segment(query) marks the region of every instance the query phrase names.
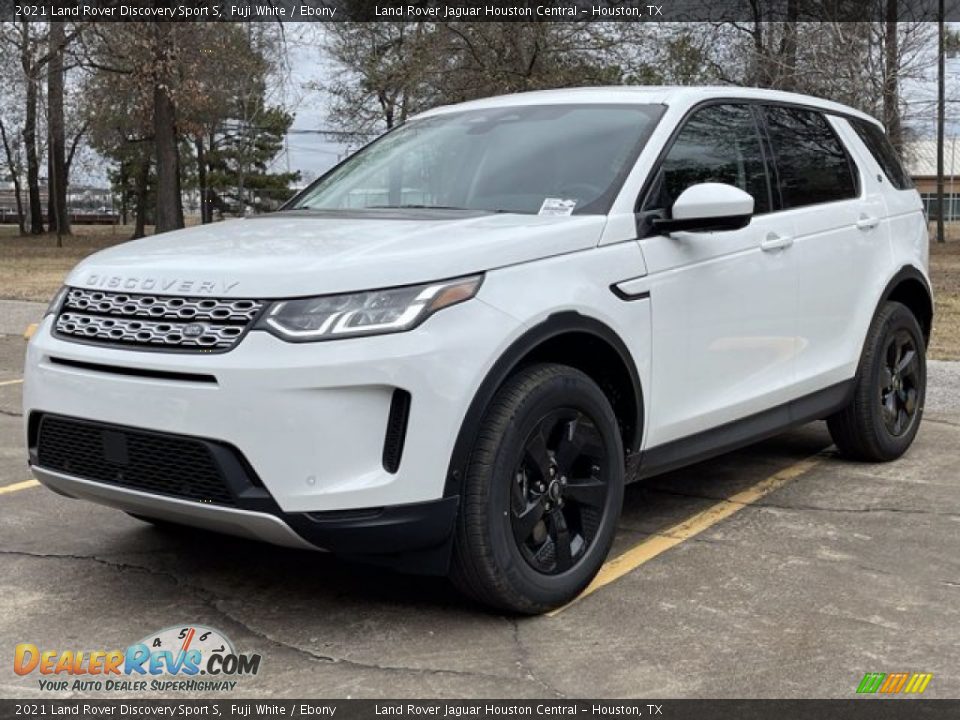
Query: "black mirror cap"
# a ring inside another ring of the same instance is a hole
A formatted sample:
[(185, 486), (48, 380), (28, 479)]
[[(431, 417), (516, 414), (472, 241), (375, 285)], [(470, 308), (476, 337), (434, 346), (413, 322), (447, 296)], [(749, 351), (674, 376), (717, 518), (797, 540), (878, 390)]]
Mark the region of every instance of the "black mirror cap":
[(739, 230), (748, 226), (752, 218), (750, 214), (715, 217), (676, 219), (668, 219), (656, 218), (651, 221), (655, 232), (668, 235), (674, 232), (686, 231), (691, 232), (715, 232)]

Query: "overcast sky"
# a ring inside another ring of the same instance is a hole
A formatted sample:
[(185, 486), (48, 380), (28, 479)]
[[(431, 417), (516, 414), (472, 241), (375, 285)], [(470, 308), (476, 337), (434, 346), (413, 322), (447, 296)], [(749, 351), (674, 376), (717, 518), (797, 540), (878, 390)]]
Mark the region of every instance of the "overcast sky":
[(326, 120), (326, 100), (323, 93), (309, 87), (310, 83), (321, 82), (330, 71), (330, 66), (319, 46), (318, 32), (323, 32), (322, 24), (304, 24), (310, 26), (302, 29), (305, 34), (289, 33), (288, 38), (290, 53), (290, 81), (286, 93), (286, 101), (295, 113), (295, 119), (287, 139), (287, 157), (278, 158), (278, 169), (285, 169), (288, 161), (291, 170), (300, 170), (308, 180), (331, 168), (346, 151), (344, 146), (332, 142), (316, 132), (329, 126)]

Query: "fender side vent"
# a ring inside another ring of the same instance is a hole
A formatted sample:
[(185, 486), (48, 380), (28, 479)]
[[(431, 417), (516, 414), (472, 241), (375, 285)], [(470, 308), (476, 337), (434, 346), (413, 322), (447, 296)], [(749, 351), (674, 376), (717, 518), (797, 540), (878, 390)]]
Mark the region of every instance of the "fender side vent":
[(382, 461), (384, 469), (394, 475), (399, 470), (408, 422), (411, 400), (410, 392), (398, 388), (394, 390), (391, 403), (385, 438)]

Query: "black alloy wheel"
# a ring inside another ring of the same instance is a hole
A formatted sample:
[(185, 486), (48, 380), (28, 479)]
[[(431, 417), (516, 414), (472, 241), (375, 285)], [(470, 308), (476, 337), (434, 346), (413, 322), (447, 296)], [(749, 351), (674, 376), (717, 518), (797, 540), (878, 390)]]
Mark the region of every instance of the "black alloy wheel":
[(532, 568), (543, 574), (555, 574), (567, 571), (584, 557), (590, 544), (595, 538), (609, 488), (601, 474), (605, 461), (602, 441), (592, 420), (578, 410), (564, 408), (549, 412), (537, 425), (526, 441), (522, 458), (516, 470), (512, 496), (511, 522), (515, 541), (523, 557)]
[(620, 424), (607, 396), (593, 379), (575, 368), (558, 364), (538, 364), (518, 369), (495, 394), (480, 424), (460, 491), (461, 505), (456, 524), (451, 576), (460, 589), (486, 604), (509, 611), (531, 614), (543, 612), (571, 601), (590, 583), (605, 559), (615, 535), (623, 499), (625, 458)]
[(884, 424), (891, 435), (897, 437), (902, 436), (910, 430), (916, 419), (919, 406), (920, 384), (920, 365), (919, 352), (910, 334), (905, 330), (896, 330), (888, 340), (884, 355), (885, 364), (880, 375), (881, 379), (880, 397)]
[(879, 308), (868, 331), (849, 402), (845, 407), (827, 418), (829, 431), (841, 454), (848, 459), (873, 462), (885, 462), (899, 458), (911, 445), (918, 431), (922, 419), (926, 388), (926, 337), (914, 313), (902, 303), (889, 301)]

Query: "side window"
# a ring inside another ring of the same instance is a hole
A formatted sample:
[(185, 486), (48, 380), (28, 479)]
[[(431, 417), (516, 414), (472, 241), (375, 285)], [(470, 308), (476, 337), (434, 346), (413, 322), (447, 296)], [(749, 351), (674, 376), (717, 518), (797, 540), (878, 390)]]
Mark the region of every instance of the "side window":
[(893, 186), (901, 190), (912, 189), (914, 185), (911, 179), (902, 166), (896, 152), (881, 128), (873, 123), (862, 119), (849, 119), (850, 124), (878, 163)]
[(697, 183), (716, 182), (733, 185), (751, 194), (755, 201), (755, 214), (770, 211), (770, 198), (765, 161), (757, 128), (750, 108), (743, 105), (726, 104), (708, 106), (696, 112), (688, 118), (663, 161), (655, 181), (642, 207), (644, 211), (662, 211), (667, 214), (677, 197), (687, 188)]
[(778, 173), (780, 195), (784, 209), (794, 208), (856, 197), (858, 190), (853, 165), (841, 142), (823, 115), (819, 112), (790, 107), (765, 107), (764, 113)]

